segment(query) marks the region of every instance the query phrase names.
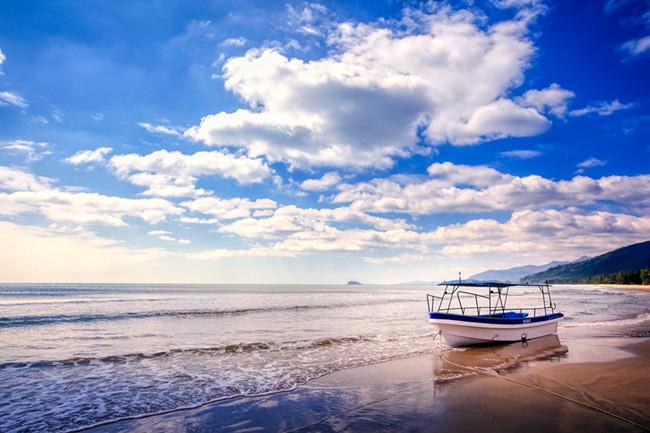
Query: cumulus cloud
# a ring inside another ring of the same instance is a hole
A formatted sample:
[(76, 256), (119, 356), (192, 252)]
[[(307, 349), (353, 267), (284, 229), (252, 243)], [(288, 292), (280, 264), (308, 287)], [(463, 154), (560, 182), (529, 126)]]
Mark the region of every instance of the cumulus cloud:
[[(599, 211), (588, 212), (571, 207), (562, 210), (518, 211), (513, 213), (508, 221), (502, 222), (492, 219), (478, 219), (465, 223), (442, 226), (428, 232), (420, 232), (410, 229), (396, 229), (384, 230), (355, 228), (340, 229), (327, 224), (301, 226), (291, 221), (260, 221), (255, 231), (248, 228), (247, 233), (262, 239), (267, 237), (272, 241), (266, 245), (256, 245), (252, 248), (231, 250), (227, 249), (208, 250), (192, 254), (189, 258), (217, 260), (229, 257), (254, 257), (265, 256), (294, 257), (306, 254), (358, 252), (376, 252), (374, 257), (362, 256), (362, 260), (373, 264), (398, 263), (431, 259), (433, 254), (451, 257), (468, 257), (499, 253), (548, 259), (553, 258), (573, 258), (582, 254), (596, 254), (638, 241), (650, 231), (650, 217)], [(395, 256), (388, 254), (382, 257), (382, 251), (393, 251), (397, 249), (414, 251)]]
[(65, 159), (65, 161), (71, 164), (76, 165), (92, 163), (103, 163), (105, 159), (104, 158), (108, 153), (112, 152), (113, 149), (109, 147), (101, 147), (94, 150), (90, 150), (80, 151), (76, 153), (72, 156)]
[[(247, 198), (243, 198), (223, 199), (215, 197), (202, 197), (194, 200), (182, 202), (181, 205), (192, 211), (208, 215), (212, 215), (220, 219), (230, 219), (247, 218), (251, 216), (252, 212), (259, 210), (265, 210), (274, 209), (278, 206), (275, 201), (268, 199), (260, 199), (253, 201)], [(209, 223), (202, 220), (185, 219), (184, 222), (201, 223)], [(216, 220), (207, 220), (212, 221), (216, 222)]]
[(546, 257), (563, 257), (568, 258), (586, 254), (597, 254), (643, 240), (650, 229), (650, 218), (646, 216), (638, 216), (600, 211), (588, 212), (571, 207), (563, 210), (520, 211), (514, 212), (508, 221), (502, 223), (491, 219), (476, 220), (463, 224), (456, 224), (439, 228), (427, 235), (430, 242), (443, 245), (439, 252), (449, 256), (468, 256), (495, 253), (517, 254), (525, 256), (546, 255)]
[(113, 156), (110, 160), (109, 165), (119, 177), (125, 179), (133, 184), (148, 187), (144, 194), (165, 197), (172, 197), (206, 195), (207, 191), (196, 188), (197, 176), (204, 175), (218, 175), (223, 177), (235, 179), (239, 184), (248, 185), (261, 182), (272, 175), (273, 171), (261, 159), (235, 155), (221, 151), (199, 152), (189, 155), (183, 154), (177, 151), (160, 150), (147, 155), (130, 154)]
[(84, 225), (93, 224), (117, 226), (126, 226), (125, 217), (136, 217), (150, 223), (157, 223), (163, 221), (169, 216), (174, 216), (182, 214), (184, 210), (163, 199), (130, 199), (93, 193), (63, 191), (53, 187), (54, 180), (35, 176), (23, 170), (4, 167), (0, 167), (0, 189), (11, 192), (0, 193), (0, 214), (7, 215), (17, 215), (25, 213), (40, 213), (52, 221)]
[(503, 137), (537, 135), (548, 129), (551, 123), (540, 110), (557, 115), (563, 111), (557, 94), (568, 95), (557, 86), (514, 100), (504, 97), (513, 89), (520, 85), (534, 51), (523, 15), (485, 28), (478, 25), (483, 16), (467, 11), (456, 12), (443, 5), (429, 14), (412, 12), (409, 16), (411, 32), (406, 35), (380, 24), (371, 25), (342, 23), (328, 32), (326, 41), (331, 51), (330, 57), (309, 61), (287, 57), (278, 50), (269, 48), (251, 49), (243, 56), (229, 59), (224, 66), (225, 87), (241, 98), (250, 108), (204, 116), (199, 125), (186, 130), (185, 135), (209, 145), (246, 149), (251, 157), (265, 156), (270, 162), (283, 161), (295, 167), (318, 166), (362, 166), (391, 167), (394, 157), (425, 151), (419, 147), (421, 135), (431, 144), (447, 143), (465, 145)]
[(549, 113), (559, 118), (564, 118), (567, 112), (567, 105), (569, 100), (576, 95), (572, 92), (561, 88), (558, 84), (555, 83), (545, 89), (541, 90), (529, 90), (521, 97), (517, 99), (519, 104), (526, 107), (532, 107), (541, 113)]
[[(356, 226), (370, 226), (374, 229), (390, 232), (401, 231), (414, 227), (402, 220), (377, 217), (345, 207), (330, 209), (305, 209), (291, 205), (278, 208), (272, 215), (266, 218), (244, 218), (218, 228), (219, 233), (231, 233), (245, 238), (268, 239), (286, 239), (289, 243), (291, 239), (313, 237), (318, 238), (318, 234), (328, 233), (334, 236), (347, 236), (348, 231), (355, 231), (359, 233), (367, 233), (362, 230), (355, 230)], [(349, 229), (343, 230), (336, 229), (334, 224), (345, 223)]]
[(326, 190), (339, 183), (341, 179), (337, 172), (329, 172), (324, 174), (322, 178), (318, 179), (310, 179), (306, 180), (301, 183), (301, 187), (303, 190), (314, 191), (321, 191)]
[(520, 177), (502, 173), (486, 166), (455, 165), (447, 162), (434, 164), (429, 167), (430, 179), (410, 181), (406, 178), (378, 179), (354, 185), (342, 184), (333, 199), (333, 203), (350, 203), (350, 207), (363, 212), (382, 213), (394, 212), (418, 215), (452, 212), (474, 212), (527, 209), (549, 206), (588, 205), (601, 201), (610, 201), (629, 206), (650, 206), (650, 175), (626, 176), (610, 176), (597, 179), (579, 176), (569, 180), (554, 181), (535, 175)]
[(30, 191), (34, 192), (50, 190), (55, 182), (53, 179), (34, 175), (25, 170), (17, 168), (12, 168), (4, 166), (0, 166), (0, 190), (9, 191)]
[(112, 196), (107, 196), (96, 193), (69, 192), (57, 190), (48, 190), (44, 191), (19, 191), (8, 194), (0, 192), (0, 213), (7, 215), (13, 215), (29, 211), (40, 213), (52, 221), (88, 225), (127, 226), (124, 217), (137, 217), (149, 223), (158, 223), (164, 221), (169, 215), (180, 215), (184, 211), (166, 200), (158, 199), (130, 199)]

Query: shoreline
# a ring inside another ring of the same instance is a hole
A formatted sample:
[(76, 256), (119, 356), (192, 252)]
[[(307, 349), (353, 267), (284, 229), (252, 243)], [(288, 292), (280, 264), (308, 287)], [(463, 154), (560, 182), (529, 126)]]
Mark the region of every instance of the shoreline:
[[(382, 431), (408, 431), (428, 433), (479, 430), (511, 432), (526, 430), (533, 432), (588, 430), (592, 432), (626, 431), (635, 432), (650, 431), (650, 395), (645, 384), (650, 383), (650, 338), (616, 337), (609, 343), (626, 356), (600, 362), (575, 362), (571, 360), (571, 346), (579, 352), (588, 350), (589, 340), (572, 340), (566, 346), (557, 336), (532, 340), (524, 346), (519, 343), (445, 352), (445, 359), (437, 354), (423, 355), (338, 371), (308, 382), (294, 390), (253, 397), (241, 397), (209, 403), (193, 409), (180, 409), (172, 412), (116, 422), (81, 430), (85, 432), (100, 433), (167, 431), (287, 432)], [(498, 371), (499, 375), (478, 373), (485, 369)], [(474, 370), (468, 376), (466, 367)]]
[[(635, 290), (647, 292), (650, 292), (650, 285), (635, 285), (629, 284), (631, 285), (619, 284), (579, 284), (580, 286), (593, 287), (613, 288), (618, 289), (631, 290)], [(558, 286), (565, 285), (570, 286), (574, 286), (577, 284), (555, 284), (552, 286)]]

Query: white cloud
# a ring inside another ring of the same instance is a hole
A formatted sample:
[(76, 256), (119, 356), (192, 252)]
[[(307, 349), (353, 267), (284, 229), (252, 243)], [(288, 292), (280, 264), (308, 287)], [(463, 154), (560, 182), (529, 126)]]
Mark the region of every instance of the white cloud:
[(220, 221), (216, 218), (201, 218), (193, 217), (181, 216), (179, 220), (183, 223), (196, 224), (204, 224), (213, 225), (218, 223)]
[(151, 133), (169, 135), (175, 136), (179, 137), (183, 135), (181, 133), (178, 129), (171, 127), (160, 125), (153, 125), (149, 123), (141, 122), (137, 124), (142, 127)]
[(601, 116), (608, 116), (619, 110), (623, 110), (632, 108), (635, 104), (631, 103), (627, 104), (623, 104), (618, 101), (619, 100), (615, 100), (610, 103), (606, 102), (602, 102), (595, 106), (589, 106), (581, 109), (569, 111), (569, 115), (574, 116), (581, 116), (593, 113), (596, 113)]
[(223, 46), (234, 46), (239, 47), (244, 46), (246, 42), (246, 38), (242, 37), (238, 37), (240, 38), (229, 38), (225, 40), (220, 44)]
[(168, 231), (162, 230), (156, 230), (154, 231), (150, 231), (146, 234), (153, 236), (165, 241), (174, 242), (181, 244), (188, 244), (192, 242), (186, 239), (178, 239), (172, 236), (170, 236), (172, 233)]
[(448, 162), (442, 163), (435, 163), (428, 167), (427, 172), (433, 178), (451, 185), (456, 185), (460, 184), (476, 186), (480, 187), (506, 183), (511, 179), (511, 177), (487, 166), (474, 166), (458, 165)]
[(340, 185), (338, 194), (331, 199), (335, 203), (350, 203), (351, 208), (360, 211), (378, 213), (397, 212), (415, 215), (434, 214), (449, 212), (476, 212), (538, 208), (548, 206), (589, 205), (601, 201), (610, 201), (630, 206), (650, 206), (650, 175), (626, 176), (612, 176), (594, 179), (578, 175), (570, 180), (555, 181), (535, 175), (521, 177), (505, 174), (484, 166), (473, 167), (448, 163), (435, 163), (429, 169), (430, 178), (425, 180), (404, 178), (378, 179), (354, 185)]
[[(0, 91), (0, 106), (4, 106), (11, 105), (24, 109), (28, 107), (26, 100), (16, 93), (8, 91)], [(5, 54), (0, 49), (0, 75), (4, 75), (4, 74), (1, 68), (6, 58)]]
[(326, 190), (335, 185), (339, 183), (341, 179), (337, 172), (329, 172), (325, 173), (321, 179), (309, 179), (302, 182), (301, 187), (302, 189), (310, 191), (321, 191)]
[(241, 249), (237, 250), (229, 249), (217, 249), (202, 251), (188, 255), (188, 259), (201, 260), (219, 260), (227, 258), (256, 257), (294, 257), (297, 255), (291, 252), (273, 248), (257, 246), (249, 249)]
[(78, 224), (83, 225), (94, 225), (127, 226), (124, 217), (136, 217), (153, 224), (164, 221), (169, 215), (180, 215), (184, 211), (166, 200), (158, 199), (131, 199), (112, 196), (107, 196), (95, 193), (75, 193), (56, 190), (47, 190), (43, 191), (19, 191), (8, 194), (0, 192), (0, 213), (7, 215), (13, 215), (26, 212), (37, 212), (42, 214), (52, 221)]
[(542, 154), (540, 151), (532, 150), (514, 150), (508, 151), (500, 152), (500, 155), (505, 157), (519, 159), (530, 159), (538, 157)]
[(5, 91), (0, 91), (0, 106), (5, 105), (12, 105), (23, 109), (28, 107), (28, 105), (24, 98), (13, 92)]
[[(535, 49), (527, 36), (526, 21), (523, 16), (485, 28), (475, 25), (483, 18), (468, 11), (454, 12), (448, 7), (439, 7), (431, 15), (410, 11), (409, 20), (420, 32), (405, 35), (377, 25), (343, 23), (328, 33), (327, 42), (331, 50), (330, 57), (309, 61), (286, 57), (275, 49), (251, 49), (244, 56), (231, 58), (224, 65), (225, 87), (243, 99), (251, 108), (205, 116), (199, 125), (186, 131), (185, 135), (206, 144), (246, 149), (251, 157), (265, 156), (270, 162), (283, 161), (295, 167), (316, 166), (362, 166), (391, 167), (394, 157), (418, 152), (418, 128), (430, 143), (471, 144), (500, 137), (537, 135), (549, 128), (550, 121), (531, 105), (534, 96), (530, 95), (527, 107), (503, 96), (523, 82), (523, 74)], [(549, 99), (553, 87), (539, 93)]]
[(65, 159), (65, 161), (74, 165), (86, 164), (91, 163), (104, 163), (104, 156), (111, 152), (114, 149), (107, 147), (101, 147), (94, 150), (90, 150), (80, 151), (76, 153), (72, 156)]
[(63, 123), (63, 119), (64, 115), (62, 111), (59, 109), (55, 109), (57, 108), (53, 109), (51, 113), (51, 117), (57, 122), (59, 123)]
[[(220, 249), (203, 251), (190, 255), (192, 259), (216, 260), (237, 257), (294, 257), (308, 254), (373, 252), (375, 256), (361, 256), (362, 260), (372, 264), (401, 263), (428, 260), (434, 256), (455, 258), (504, 254), (510, 256), (528, 257), (532, 260), (547, 261), (551, 259), (571, 259), (586, 254), (595, 255), (645, 239), (650, 231), (650, 217), (598, 211), (590, 212), (571, 207), (563, 210), (519, 211), (513, 213), (508, 221), (502, 222), (491, 219), (480, 219), (461, 224), (443, 226), (429, 232), (419, 232), (401, 229), (384, 230), (360, 229), (356, 228), (343, 230), (326, 224), (298, 227), (290, 221), (283, 229), (279, 222), (262, 221), (258, 228), (267, 229), (275, 224), (273, 230), (267, 230), (267, 234), (272, 233), (274, 241), (266, 245), (256, 245), (248, 249)], [(395, 256), (381, 257), (381, 251), (393, 251), (398, 249), (415, 251)], [(264, 239), (265, 234), (259, 231), (254, 235)]]
[(168, 197), (206, 195), (207, 191), (200, 189), (196, 189), (197, 175), (216, 175), (235, 179), (239, 184), (248, 185), (261, 182), (272, 175), (273, 171), (261, 159), (235, 155), (221, 151), (199, 152), (187, 156), (177, 151), (170, 152), (165, 150), (160, 150), (147, 155), (130, 154), (112, 156), (109, 165), (120, 178), (124, 178), (134, 184), (147, 187), (143, 194)]
[(492, 3), (496, 6), (502, 8), (524, 8), (536, 6), (543, 4), (542, 0), (492, 0)]
[(315, 3), (305, 3), (301, 8), (287, 5), (287, 26), (303, 34), (320, 36), (324, 35), (331, 25), (327, 15), (328, 10), (325, 6)]
[[(247, 198), (222, 199), (214, 197), (203, 197), (190, 201), (181, 202), (181, 205), (194, 212), (199, 212), (208, 215), (213, 215), (221, 219), (229, 219), (248, 218), (254, 210), (276, 209), (277, 205), (275, 201), (267, 199), (260, 199), (252, 201)], [(202, 223), (210, 223), (199, 220), (186, 219), (185, 222)], [(207, 220), (211, 222), (215, 220)]]
[(650, 35), (649, 35), (642, 38), (625, 42), (622, 46), (622, 49), (628, 52), (629, 55), (633, 56), (637, 56), (650, 51)]
[(493, 139), (504, 138), (509, 136), (520, 137), (534, 136), (545, 132), (551, 125), (550, 121), (533, 108), (524, 108), (507, 99), (500, 99), (477, 108), (466, 123), (458, 123), (454, 126), (447, 126), (447, 133), (454, 134), (456, 144), (473, 144), (481, 137), (485, 139)]
[(382, 265), (388, 263), (407, 263), (417, 261), (427, 261), (432, 259), (432, 256), (428, 255), (420, 254), (407, 254), (409, 253), (396, 256), (382, 257), (362, 257), (361, 259), (365, 262), (370, 263), (376, 265)]
[(16, 168), (12, 168), (4, 166), (0, 166), (0, 189), (7, 191), (45, 191), (51, 189), (55, 181), (52, 179), (44, 177), (38, 177), (24, 170)]
[(572, 92), (561, 88), (558, 84), (555, 83), (545, 89), (541, 90), (528, 90), (522, 97), (517, 99), (519, 104), (526, 107), (532, 107), (541, 113), (549, 113), (557, 117), (562, 118), (566, 115), (568, 101), (576, 95)]
[[(218, 228), (219, 233), (232, 233), (244, 238), (265, 239), (285, 239), (289, 242), (298, 238), (311, 237), (318, 238), (324, 233), (330, 234), (335, 233), (347, 236), (346, 234), (355, 230), (338, 230), (332, 225), (337, 224), (346, 224), (350, 227), (365, 226), (370, 226), (378, 230), (389, 232), (403, 231), (414, 227), (399, 219), (390, 219), (373, 216), (345, 207), (330, 209), (305, 209), (291, 205), (278, 208), (269, 218), (244, 218)], [(357, 229), (357, 233), (370, 233), (370, 232)]]
[(467, 223), (441, 227), (430, 233), (430, 242), (444, 245), (439, 252), (449, 256), (467, 256), (500, 253), (515, 255), (563, 258), (570, 258), (582, 255), (598, 254), (645, 239), (650, 231), (650, 218), (646, 216), (638, 217), (633, 215), (621, 214), (600, 211), (589, 213), (576, 208), (568, 208), (563, 210), (523, 211), (514, 212), (508, 221), (501, 223), (491, 219), (475, 220)]
[(27, 154), (27, 161), (35, 161), (40, 159), (44, 156), (52, 153), (49, 151), (40, 151), (36, 148), (43, 148), (48, 146), (48, 143), (42, 142), (36, 142), (28, 140), (13, 140), (11, 141), (4, 141), (0, 142), (0, 147), (10, 151), (23, 152)]
[(126, 226), (125, 217), (136, 217), (150, 223), (157, 223), (163, 221), (170, 215), (181, 215), (184, 211), (166, 200), (158, 199), (130, 199), (112, 196), (107, 196), (96, 193), (71, 192), (55, 189), (52, 185), (54, 180), (41, 177), (36, 177), (26, 171), (4, 167), (0, 167), (0, 188), (12, 192), (6, 193), (0, 193), (0, 214), (7, 215), (16, 215), (26, 213), (40, 213), (52, 221), (85, 225), (92, 224), (120, 226)]
[(583, 168), (588, 168), (606, 165), (607, 161), (603, 161), (593, 157), (590, 158), (578, 164), (577, 166)]

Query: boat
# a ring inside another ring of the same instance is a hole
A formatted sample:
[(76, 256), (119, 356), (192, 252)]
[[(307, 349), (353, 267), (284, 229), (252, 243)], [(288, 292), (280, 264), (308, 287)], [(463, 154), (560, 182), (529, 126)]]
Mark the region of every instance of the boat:
[[(558, 324), (565, 316), (556, 310), (556, 304), (552, 302), (549, 284), (508, 283), (496, 281), (462, 281), (459, 277), (458, 281), (440, 283), (439, 286), (444, 286), (443, 296), (427, 295), (427, 300), (430, 322), (438, 328), (448, 345), (457, 346), (524, 341), (557, 333)], [(525, 303), (515, 308), (506, 307), (511, 287), (514, 291), (521, 288), (526, 295)], [(540, 290), (536, 297), (541, 297), (541, 304), (531, 304), (530, 288)]]

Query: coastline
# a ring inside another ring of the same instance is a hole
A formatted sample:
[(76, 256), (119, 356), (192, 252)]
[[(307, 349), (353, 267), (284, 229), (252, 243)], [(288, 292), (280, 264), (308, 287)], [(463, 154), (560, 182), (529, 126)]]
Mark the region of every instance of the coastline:
[[(650, 285), (635, 285), (613, 284), (581, 284), (581, 286), (590, 287), (596, 287), (611, 288), (629, 290), (635, 290), (639, 291), (650, 292)], [(555, 285), (559, 286), (562, 284), (557, 284)], [(566, 284), (570, 286), (573, 284)]]
[[(435, 354), (395, 360), (336, 372), (314, 380), (292, 391), (263, 396), (238, 398), (207, 404), (201, 407), (117, 422), (85, 430), (92, 433), (187, 431), (265, 432), (406, 431), (429, 433), (448, 431), (545, 431), (635, 432), (650, 431), (650, 392), (646, 389), (650, 379), (650, 339), (647, 334), (650, 323), (644, 322), (645, 336), (640, 338), (622, 337), (624, 328), (605, 339), (617, 356), (584, 363), (584, 356), (578, 356), (579, 363), (572, 360), (571, 352), (583, 353), (589, 350), (589, 339), (571, 338), (567, 346), (555, 336), (532, 340), (525, 346), (519, 343), (462, 350), (448, 350), (443, 357)], [(483, 369), (498, 371), (500, 376), (478, 373)]]

